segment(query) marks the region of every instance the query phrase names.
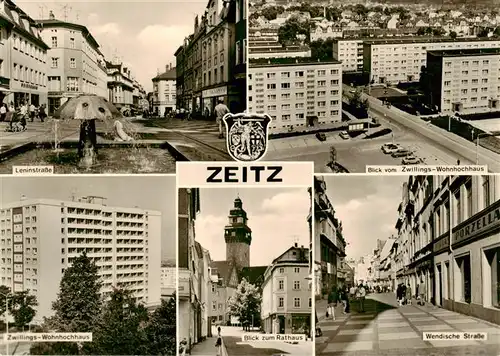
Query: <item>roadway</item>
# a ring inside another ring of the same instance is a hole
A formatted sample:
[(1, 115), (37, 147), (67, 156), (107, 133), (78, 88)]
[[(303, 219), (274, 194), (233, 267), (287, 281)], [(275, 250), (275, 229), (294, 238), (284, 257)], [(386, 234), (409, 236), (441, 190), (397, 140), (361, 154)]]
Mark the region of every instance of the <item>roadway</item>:
[[(401, 111), (394, 107), (388, 108), (382, 105), (379, 100), (364, 94), (364, 98), (368, 98), (370, 105), (370, 115), (379, 119), (382, 126), (372, 130), (379, 130), (385, 127), (393, 129), (393, 136), (389, 135), (374, 139), (364, 139), (360, 137), (342, 141), (333, 138), (339, 133), (329, 133), (327, 141), (313, 143), (314, 140), (295, 137), (271, 141), (275, 149), (269, 150), (266, 156), (266, 160), (301, 161), (314, 161), (316, 172), (325, 173), (330, 171), (326, 166), (330, 159), (330, 145), (335, 146), (337, 153), (337, 161), (352, 173), (364, 173), (367, 165), (399, 165), (402, 161), (382, 153), (380, 148), (382, 144), (393, 141), (415, 152), (418, 157), (422, 158), (425, 165), (455, 165), (459, 159), (461, 164), (475, 164), (476, 158), (476, 145), (460, 137), (432, 125), (416, 117)], [(478, 151), (479, 164), (486, 164), (491, 172), (500, 172), (500, 155), (479, 146)], [(348, 86), (344, 85), (344, 93), (353, 89)], [(310, 143), (304, 145), (303, 140)]]

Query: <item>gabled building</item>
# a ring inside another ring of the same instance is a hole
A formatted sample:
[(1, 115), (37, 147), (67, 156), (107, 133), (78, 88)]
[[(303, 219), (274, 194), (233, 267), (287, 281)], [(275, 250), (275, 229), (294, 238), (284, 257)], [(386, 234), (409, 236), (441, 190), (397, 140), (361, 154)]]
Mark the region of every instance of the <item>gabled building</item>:
[(159, 74), (152, 79), (153, 85), (153, 91), (154, 95), (153, 104), (153, 111), (158, 115), (163, 115), (170, 112), (175, 111), (176, 107), (176, 98), (177, 94), (176, 83), (176, 68), (170, 64), (166, 66), (164, 73)]
[(119, 59), (115, 58), (112, 62), (106, 62), (108, 80), (107, 84), (108, 90), (108, 100), (124, 113), (126, 114), (129, 112), (133, 105), (134, 81), (130, 67)]

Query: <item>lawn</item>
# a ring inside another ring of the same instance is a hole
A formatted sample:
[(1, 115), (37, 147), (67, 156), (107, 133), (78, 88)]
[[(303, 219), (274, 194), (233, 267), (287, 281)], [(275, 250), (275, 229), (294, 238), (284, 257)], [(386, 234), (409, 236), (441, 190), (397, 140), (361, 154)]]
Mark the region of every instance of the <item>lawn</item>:
[(247, 344), (241, 344), (241, 338), (235, 337), (231, 337), (227, 336), (223, 338), (225, 347), (226, 347), (228, 355), (235, 356), (250, 356), (254, 355), (263, 356), (271, 356), (275, 354), (288, 354), (285, 352), (277, 349), (259, 348), (255, 348)]

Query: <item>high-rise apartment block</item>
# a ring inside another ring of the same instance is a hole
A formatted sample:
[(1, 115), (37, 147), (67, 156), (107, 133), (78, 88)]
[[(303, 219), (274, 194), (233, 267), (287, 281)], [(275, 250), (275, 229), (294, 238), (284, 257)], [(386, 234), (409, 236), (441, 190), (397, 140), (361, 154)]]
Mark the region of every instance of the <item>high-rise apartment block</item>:
[(46, 200), (22, 200), (3, 206), (0, 210), (1, 282), (15, 292), (29, 290), (38, 299), (37, 319), (52, 315), (52, 303), (57, 297), (60, 282), (65, 269), (71, 265), (73, 259), (84, 253), (97, 264), (103, 285), (101, 292), (104, 298), (110, 295), (113, 287), (119, 287), (131, 291), (136, 299), (150, 308), (160, 304), (161, 282), (161, 213), (137, 208), (111, 207), (104, 204), (105, 198), (88, 196), (74, 201)]
[(456, 50), (463, 50), (493, 48), (500, 48), (500, 40), (496, 39), (479, 39), (471, 38), (454, 40), (449, 38), (415, 38), (393, 39), (384, 39), (368, 40), (363, 42), (363, 71), (370, 73), (370, 79), (373, 83), (378, 84), (406, 82), (414, 82), (419, 81), (421, 71), (423, 66), (427, 66), (427, 51)]
[(429, 102), (432, 107), (437, 107), (440, 112), (448, 113), (459, 112), (469, 113), (499, 108), (500, 89), (499, 75), (500, 63), (500, 47), (491, 49), (478, 49), (435, 51), (428, 52), (427, 58), (428, 68), (428, 85), (426, 86)]
[(340, 62), (331, 60), (327, 61), (313, 60), (309, 58), (281, 58), (277, 59), (252, 60), (250, 64), (248, 81), (249, 103), (249, 112), (261, 114), (268, 113), (273, 119), (269, 128), (272, 133), (304, 127), (317, 126), (341, 121), (342, 91), (342, 66)]

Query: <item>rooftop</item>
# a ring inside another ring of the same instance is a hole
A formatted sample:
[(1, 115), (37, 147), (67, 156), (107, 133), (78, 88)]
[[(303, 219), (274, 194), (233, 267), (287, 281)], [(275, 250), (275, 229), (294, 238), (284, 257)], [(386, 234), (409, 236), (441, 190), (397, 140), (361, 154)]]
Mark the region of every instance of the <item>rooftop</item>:
[(77, 30), (81, 31), (85, 38), (93, 45), (95, 50), (102, 54), (99, 50), (99, 45), (95, 38), (92, 35), (86, 26), (78, 24), (63, 21), (55, 19), (42, 19), (40, 20), (36, 20), (36, 22), (42, 25), (42, 28), (59, 27), (68, 28)]
[(173, 67), (167, 71), (163, 73), (158, 75), (152, 79), (153, 81), (166, 80), (176, 80), (176, 67)]
[(386, 39), (388, 38), (380, 39), (373, 39), (365, 41), (365, 44), (371, 45), (394, 44), (400, 44), (423, 43), (437, 43), (448, 42), (452, 43), (457, 42), (457, 43), (464, 42), (479, 42), (496, 41), (500, 41), (500, 38), (493, 37), (489, 38), (459, 38), (453, 39), (449, 37), (416, 37), (412, 36), (399, 39)]
[(254, 59), (250, 59), (250, 68), (261, 67), (272, 67), (287, 66), (310, 65), (338, 64), (342, 62), (332, 59), (315, 59), (310, 57), (288, 58), (272, 58)]
[(438, 57), (455, 57), (470, 56), (493, 55), (500, 55), (500, 48), (475, 48), (473, 49), (449, 50), (429, 51), (428, 54)]

